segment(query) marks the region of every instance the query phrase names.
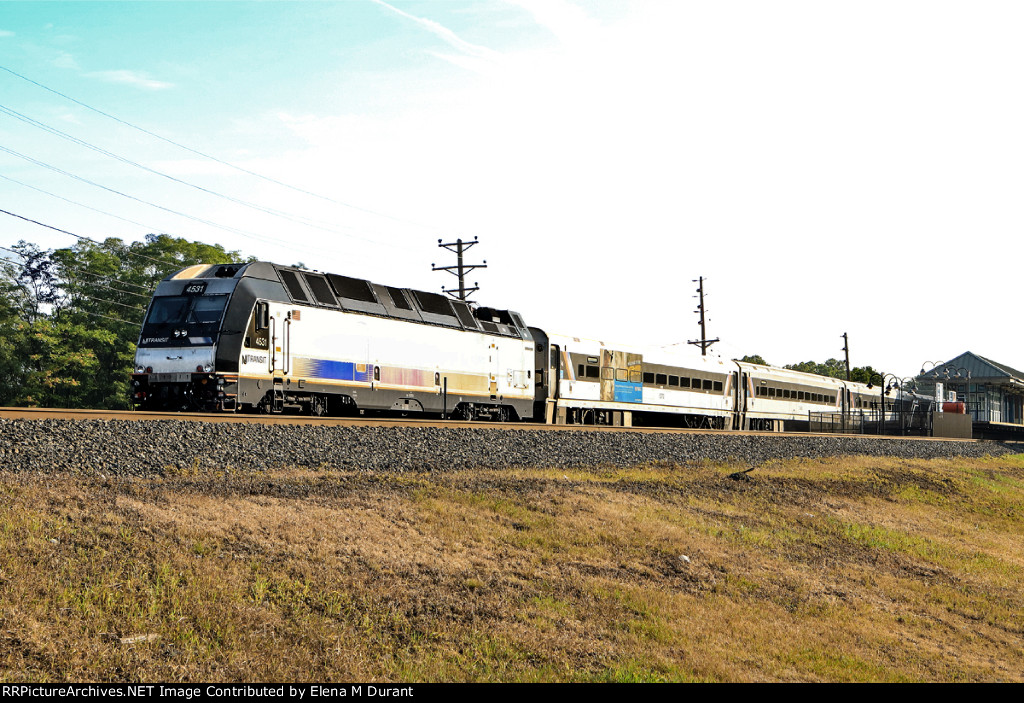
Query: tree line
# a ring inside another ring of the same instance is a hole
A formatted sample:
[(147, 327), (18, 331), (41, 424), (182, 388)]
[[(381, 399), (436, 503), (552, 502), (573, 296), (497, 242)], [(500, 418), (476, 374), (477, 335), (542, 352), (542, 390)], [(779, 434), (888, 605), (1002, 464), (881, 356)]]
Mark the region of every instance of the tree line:
[[(808, 361), (784, 365), (782, 368), (834, 378), (846, 379), (846, 367), (845, 362), (831, 357), (823, 363)], [(879, 384), (883, 376), (883, 372), (874, 369), (870, 365), (861, 367), (850, 368), (850, 380), (855, 382)], [(765, 365), (770, 365), (759, 355), (743, 356), (739, 361)]]
[(128, 243), (113, 237), (101, 242), (82, 240), (67, 249), (44, 250), (24, 240), (6, 250), (7, 257), (0, 264), (0, 406), (10, 406), (124, 409), (129, 406), (129, 387), (139, 329), (153, 291), (160, 280), (179, 269), (199, 263), (223, 263), (243, 260), (237, 251), (228, 251), (219, 246), (162, 235), (147, 235), (143, 241)]

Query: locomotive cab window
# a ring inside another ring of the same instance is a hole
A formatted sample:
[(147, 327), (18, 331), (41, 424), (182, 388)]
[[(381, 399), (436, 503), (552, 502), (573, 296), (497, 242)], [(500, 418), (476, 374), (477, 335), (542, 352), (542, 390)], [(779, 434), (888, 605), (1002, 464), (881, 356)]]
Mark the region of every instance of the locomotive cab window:
[(255, 327), (256, 331), (260, 331), (269, 327), (269, 304), (266, 302), (260, 302), (256, 304), (255, 311)]
[(212, 324), (219, 321), (227, 301), (227, 295), (213, 295), (211, 296), (171, 296), (154, 298), (147, 321), (148, 324)]

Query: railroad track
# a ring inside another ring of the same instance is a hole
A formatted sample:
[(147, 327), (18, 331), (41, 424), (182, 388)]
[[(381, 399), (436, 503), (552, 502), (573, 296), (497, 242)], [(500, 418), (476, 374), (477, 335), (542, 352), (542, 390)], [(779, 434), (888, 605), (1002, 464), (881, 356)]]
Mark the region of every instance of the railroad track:
[(505, 423), (446, 420), (407, 417), (401, 418), (367, 417), (319, 417), (284, 415), (124, 411), (46, 408), (0, 408), (0, 419), (25, 419), (32, 420), (53, 419), (68, 420), (189, 421), (193, 422), (280, 425), (310, 425), (364, 427), (416, 427), (595, 432), (613, 432), (671, 434), (706, 434), (732, 436), (860, 437), (891, 441), (958, 442), (976, 443), (983, 440), (877, 435), (797, 432), (793, 433), (657, 427), (618, 427), (579, 425), (556, 425), (516, 422)]

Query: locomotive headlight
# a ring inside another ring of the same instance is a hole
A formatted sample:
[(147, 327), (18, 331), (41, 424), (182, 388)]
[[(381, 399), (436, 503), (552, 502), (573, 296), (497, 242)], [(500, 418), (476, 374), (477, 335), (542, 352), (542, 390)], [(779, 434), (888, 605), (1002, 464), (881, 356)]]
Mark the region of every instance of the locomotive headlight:
[(146, 372), (146, 367), (142, 365), (137, 365), (135, 368), (135, 372), (140, 374)]
[(213, 370), (213, 366), (209, 364), (208, 364), (203, 367), (203, 370), (207, 373), (211, 373)]

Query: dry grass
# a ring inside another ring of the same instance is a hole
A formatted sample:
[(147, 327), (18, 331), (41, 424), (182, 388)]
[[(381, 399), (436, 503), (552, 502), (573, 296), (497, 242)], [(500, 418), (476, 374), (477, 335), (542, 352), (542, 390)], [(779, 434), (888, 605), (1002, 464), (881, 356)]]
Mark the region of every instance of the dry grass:
[(750, 481), (731, 480), (731, 466), (656, 466), (633, 470), (472, 472), (384, 476), (320, 471), (170, 475), (146, 480), (0, 474), (0, 681), (164, 680), (175, 681), (403, 680), (408, 681), (975, 681), (1024, 679), (1024, 596), (1019, 586), (1024, 565), (1024, 456), (975, 461), (913, 461), (861, 458), (773, 463), (755, 470)]

